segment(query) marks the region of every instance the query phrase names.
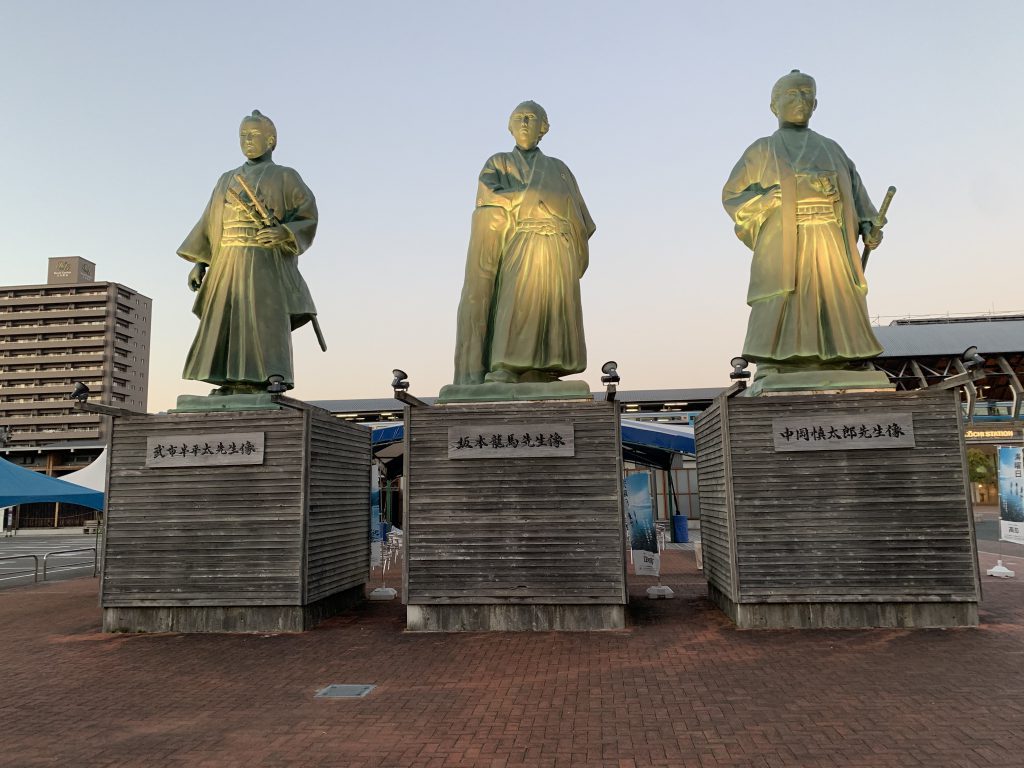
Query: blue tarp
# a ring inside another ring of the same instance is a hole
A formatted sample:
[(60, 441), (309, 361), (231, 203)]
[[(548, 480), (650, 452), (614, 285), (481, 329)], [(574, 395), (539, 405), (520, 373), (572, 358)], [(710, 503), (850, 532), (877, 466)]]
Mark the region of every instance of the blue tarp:
[(23, 468), (0, 458), (0, 507), (4, 507), (36, 502), (61, 502), (72, 503), (99, 510), (104, 509), (104, 497), (103, 493)]
[(686, 425), (658, 422), (651, 422), (622, 419), (621, 424), (622, 442), (660, 449), (676, 453), (695, 455), (695, 441), (693, 428)]

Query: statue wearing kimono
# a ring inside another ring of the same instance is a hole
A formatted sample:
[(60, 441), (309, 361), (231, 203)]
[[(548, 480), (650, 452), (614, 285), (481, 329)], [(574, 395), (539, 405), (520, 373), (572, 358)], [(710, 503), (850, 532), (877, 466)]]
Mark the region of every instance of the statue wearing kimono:
[(517, 145), (512, 151), (493, 155), (481, 171), (467, 260), (466, 275), (458, 314), (454, 384), (549, 382), (587, 368), (579, 282), (589, 263), (588, 239), (596, 231), (574, 177), (565, 164), (542, 153), (536, 146), (549, 128), (545, 111), (533, 102), (525, 102), (515, 109), (508, 125)]
[(295, 170), (274, 164), (271, 157), (277, 138), (273, 123), (257, 111), (243, 120), (240, 131), (241, 146), (248, 159), (244, 165), (220, 176), (203, 216), (176, 252), (195, 265), (189, 277), (189, 287), (198, 293), (192, 311), (200, 318), (199, 326), (184, 367), (183, 377), (220, 385), (215, 394), (264, 392), (272, 377), (280, 377), (279, 383), (288, 390), (294, 386), (291, 332), (307, 322), (315, 322), (316, 310), (310, 292), (298, 270), (297, 257), (311, 245), (317, 228), (317, 211), (314, 197)]
[(816, 104), (814, 79), (796, 71), (776, 82), (772, 95), (772, 110), (780, 119), (779, 131), (750, 145), (734, 168), (723, 190), (723, 205), (735, 223), (736, 234), (753, 252), (747, 302), (751, 309), (742, 356), (758, 363), (758, 377), (774, 372), (857, 368), (856, 362), (875, 357), (883, 351), (872, 330), (866, 303), (867, 286), (857, 245), (858, 234), (872, 250), (882, 240), (877, 215), (853, 163), (836, 143), (806, 127)]

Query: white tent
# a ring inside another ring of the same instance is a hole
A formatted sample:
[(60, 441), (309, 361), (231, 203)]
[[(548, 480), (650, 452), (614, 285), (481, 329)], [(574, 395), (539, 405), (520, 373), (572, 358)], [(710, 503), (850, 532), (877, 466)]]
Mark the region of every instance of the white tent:
[(61, 477), (62, 480), (105, 493), (106, 489), (108, 455), (107, 449), (103, 449), (99, 456), (90, 464), (82, 469), (70, 473)]

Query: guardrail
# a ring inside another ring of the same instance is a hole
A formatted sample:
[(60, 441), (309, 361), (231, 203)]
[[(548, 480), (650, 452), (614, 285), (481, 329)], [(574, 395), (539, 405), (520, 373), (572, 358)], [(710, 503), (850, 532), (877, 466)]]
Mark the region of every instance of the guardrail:
[[(39, 582), (39, 559), (37, 555), (33, 554), (23, 554), (14, 556), (0, 557), (0, 562), (30, 558), (34, 559), (34, 571), (33, 569), (34, 582)], [(24, 574), (18, 573), (16, 576), (7, 576), (4, 578), (17, 578)]]
[(46, 581), (47, 573), (47, 561), (50, 556), (55, 555), (77, 554), (83, 552), (93, 552), (93, 577), (97, 576), (98, 555), (96, 546), (95, 547), (81, 548), (48, 552), (43, 557), (42, 581)]

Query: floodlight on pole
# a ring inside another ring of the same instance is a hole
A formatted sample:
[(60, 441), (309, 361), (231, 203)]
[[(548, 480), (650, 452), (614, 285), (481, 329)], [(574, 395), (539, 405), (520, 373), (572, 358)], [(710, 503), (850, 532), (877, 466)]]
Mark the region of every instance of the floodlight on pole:
[(79, 402), (84, 403), (86, 402), (90, 393), (90, 388), (85, 383), (78, 381), (80, 382), (75, 382), (74, 388), (70, 394), (70, 398)]
[(733, 369), (729, 377), (734, 380), (744, 380), (751, 377), (751, 373), (746, 370), (750, 363), (744, 358), (740, 356), (736, 356), (729, 362)]
[(620, 376), (617, 370), (617, 361), (608, 361), (601, 368), (602, 374), (601, 381), (606, 387), (606, 401), (613, 401), (616, 396), (616, 386), (620, 381)]
[(405, 371), (396, 368), (392, 370), (393, 379), (391, 384), (394, 394), (395, 399), (412, 406), (417, 407), (427, 407), (428, 404), (412, 395), (408, 392), (409, 386), (408, 375)]
[(977, 346), (972, 345), (963, 352), (960, 358), (968, 368), (979, 366), (984, 366), (986, 361), (979, 353)]

